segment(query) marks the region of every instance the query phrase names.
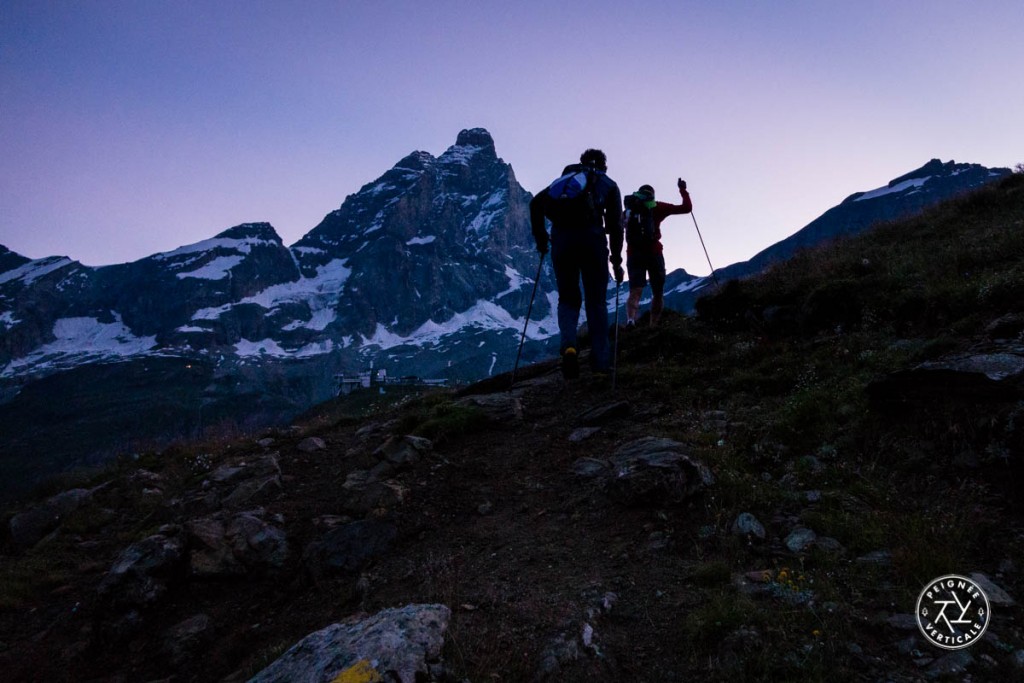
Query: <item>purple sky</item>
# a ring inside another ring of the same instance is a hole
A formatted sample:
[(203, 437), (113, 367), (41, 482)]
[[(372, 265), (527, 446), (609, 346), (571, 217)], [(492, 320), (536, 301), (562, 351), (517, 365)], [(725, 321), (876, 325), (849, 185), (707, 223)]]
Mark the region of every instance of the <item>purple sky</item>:
[[(589, 145), (606, 150), (610, 174), (626, 193), (650, 182), (662, 199), (673, 198), (675, 177), (688, 179), (701, 230), (715, 266), (741, 261), (806, 224), (851, 193), (875, 188), (935, 157), (1001, 167), (1024, 162), (1024, 39), (1024, 5), (1018, 0), (955, 1), (645, 2), (642, 12), (622, 2), (331, 2), (131, 1), (59, 2), (4, 0), (0, 10), (0, 244), (32, 258), (61, 253), (93, 266), (128, 261), (206, 238), (241, 222), (269, 221), (291, 245), (345, 199), (415, 149), (441, 154), (463, 128), (486, 127), (526, 190), (538, 191)], [(664, 225), (668, 265), (704, 275), (708, 269), (690, 217), (673, 217)]]

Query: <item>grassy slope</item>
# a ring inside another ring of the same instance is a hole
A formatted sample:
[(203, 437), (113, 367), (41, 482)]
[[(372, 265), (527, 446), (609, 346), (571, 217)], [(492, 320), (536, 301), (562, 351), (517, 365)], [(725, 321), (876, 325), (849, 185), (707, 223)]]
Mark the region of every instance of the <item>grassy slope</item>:
[[(253, 576), (230, 583), (188, 583), (177, 588), (139, 631), (113, 644), (89, 629), (105, 617), (94, 587), (120, 548), (176, 517), (165, 501), (198, 486), (207, 466), (199, 454), (217, 460), (258, 450), (248, 443), (183, 446), (143, 462), (166, 477), (164, 502), (134, 492), (125, 480), (137, 463), (109, 473), (118, 504), (86, 507), (54, 537), (31, 552), (0, 555), (0, 663), (19, 678), (87, 678), (119, 671), (137, 681), (171, 674), (159, 653), (162, 630), (200, 611), (218, 623), (216, 639), (179, 671), (185, 680), (218, 680), (233, 671), (254, 672), (302, 635), (358, 611), (418, 601), (443, 601), (455, 610), (445, 655), (455, 671), (474, 680), (528, 680), (560, 633), (574, 640), (585, 622), (595, 626), (602, 655), (587, 651), (564, 663), (558, 680), (874, 680), (887, 675), (913, 681), (924, 669), (895, 645), (915, 633), (886, 626), (887, 615), (910, 612), (923, 583), (944, 573), (983, 570), (1019, 599), (1024, 596), (1024, 517), (1018, 491), (1024, 473), (1019, 403), (942, 400), (897, 411), (871, 406), (865, 388), (885, 374), (985, 342), (985, 325), (1007, 313), (1024, 313), (1024, 175), (1000, 185), (850, 241), (804, 253), (755, 280), (740, 283), (701, 303), (697, 319), (669, 316), (661, 328), (622, 335), (617, 392), (589, 375), (568, 386), (541, 365), (523, 374), (539, 380), (522, 391), (523, 420), (496, 420), (442, 392), (390, 405), (379, 397), (327, 403), (311, 415), (303, 431), (325, 437), (329, 449), (313, 455), (296, 451), (299, 436), (276, 436), (286, 483), (283, 496), (266, 504), (269, 514), (281, 514), (296, 549), (314, 537), (313, 517), (344, 512), (343, 481), (374, 446), (355, 433), (366, 425), (433, 438), (435, 454), (400, 478), (405, 501), (381, 512), (401, 529), (397, 547), (358, 577), (339, 577), (315, 584), (302, 580), (297, 557), (282, 577)], [(715, 488), (686, 506), (623, 508), (568, 471), (576, 457), (608, 457), (622, 441), (650, 434), (678, 439), (715, 471)], [(972, 648), (974, 680), (1011, 680), (1010, 652), (1024, 648), (1021, 608), (999, 610), (989, 631), (997, 638)], [(622, 398), (633, 407), (630, 419), (611, 421), (582, 445), (566, 440), (584, 410)], [(799, 525), (840, 541), (844, 552), (789, 553), (781, 540)], [(769, 540), (754, 544), (729, 533), (739, 512), (753, 512), (768, 528)], [(750, 571), (768, 576), (768, 595), (752, 596), (737, 588), (734, 577)], [(586, 610), (611, 590), (619, 599), (608, 615), (589, 616)], [(891, 554), (886, 564), (857, 561), (879, 550)], [(932, 658), (943, 654), (919, 641), (913, 646)]]

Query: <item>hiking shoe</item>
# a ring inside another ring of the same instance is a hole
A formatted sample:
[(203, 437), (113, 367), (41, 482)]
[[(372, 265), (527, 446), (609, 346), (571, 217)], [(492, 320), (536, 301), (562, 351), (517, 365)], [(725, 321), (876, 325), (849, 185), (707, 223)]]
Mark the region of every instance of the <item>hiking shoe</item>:
[(574, 347), (567, 347), (562, 354), (562, 372), (565, 379), (575, 379), (579, 377), (579, 368), (577, 352)]

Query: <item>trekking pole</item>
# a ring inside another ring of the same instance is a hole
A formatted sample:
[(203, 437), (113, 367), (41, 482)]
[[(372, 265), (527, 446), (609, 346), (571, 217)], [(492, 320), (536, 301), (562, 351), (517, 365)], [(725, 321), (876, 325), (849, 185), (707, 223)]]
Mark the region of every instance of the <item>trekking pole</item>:
[(536, 294), (543, 263), (546, 252), (542, 252), (540, 258), (533, 288), (524, 326), (512, 376), (512, 380), (509, 389), (510, 391), (515, 382), (520, 358), (523, 347), (534, 300)]
[(711, 263), (709, 256), (695, 217), (691, 209), (690, 213), (692, 218), (705, 254), (707, 260), (711, 269), (711, 275), (716, 285), (719, 286), (719, 282), (715, 273), (715, 269)]
[(615, 322), (614, 345), (612, 373), (612, 377), (611, 390), (615, 390), (617, 374), (617, 368), (618, 358), (617, 353), (618, 349), (619, 327), (619, 314), (620, 292), (621, 283), (616, 280), (616, 307)]

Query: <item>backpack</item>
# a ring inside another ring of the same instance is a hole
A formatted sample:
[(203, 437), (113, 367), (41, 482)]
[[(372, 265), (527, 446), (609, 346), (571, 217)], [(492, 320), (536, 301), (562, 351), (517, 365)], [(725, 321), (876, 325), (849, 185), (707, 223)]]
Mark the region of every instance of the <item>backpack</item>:
[(656, 227), (653, 214), (653, 209), (656, 203), (649, 195), (642, 193), (635, 193), (625, 198), (624, 203), (626, 210), (624, 216), (626, 241), (628, 245), (647, 246), (653, 244), (656, 240)]
[(594, 194), (596, 183), (595, 174), (589, 170), (577, 170), (565, 174), (553, 181), (547, 188), (549, 199), (546, 214), (552, 222), (577, 226), (586, 226), (592, 224), (598, 216), (597, 204)]

